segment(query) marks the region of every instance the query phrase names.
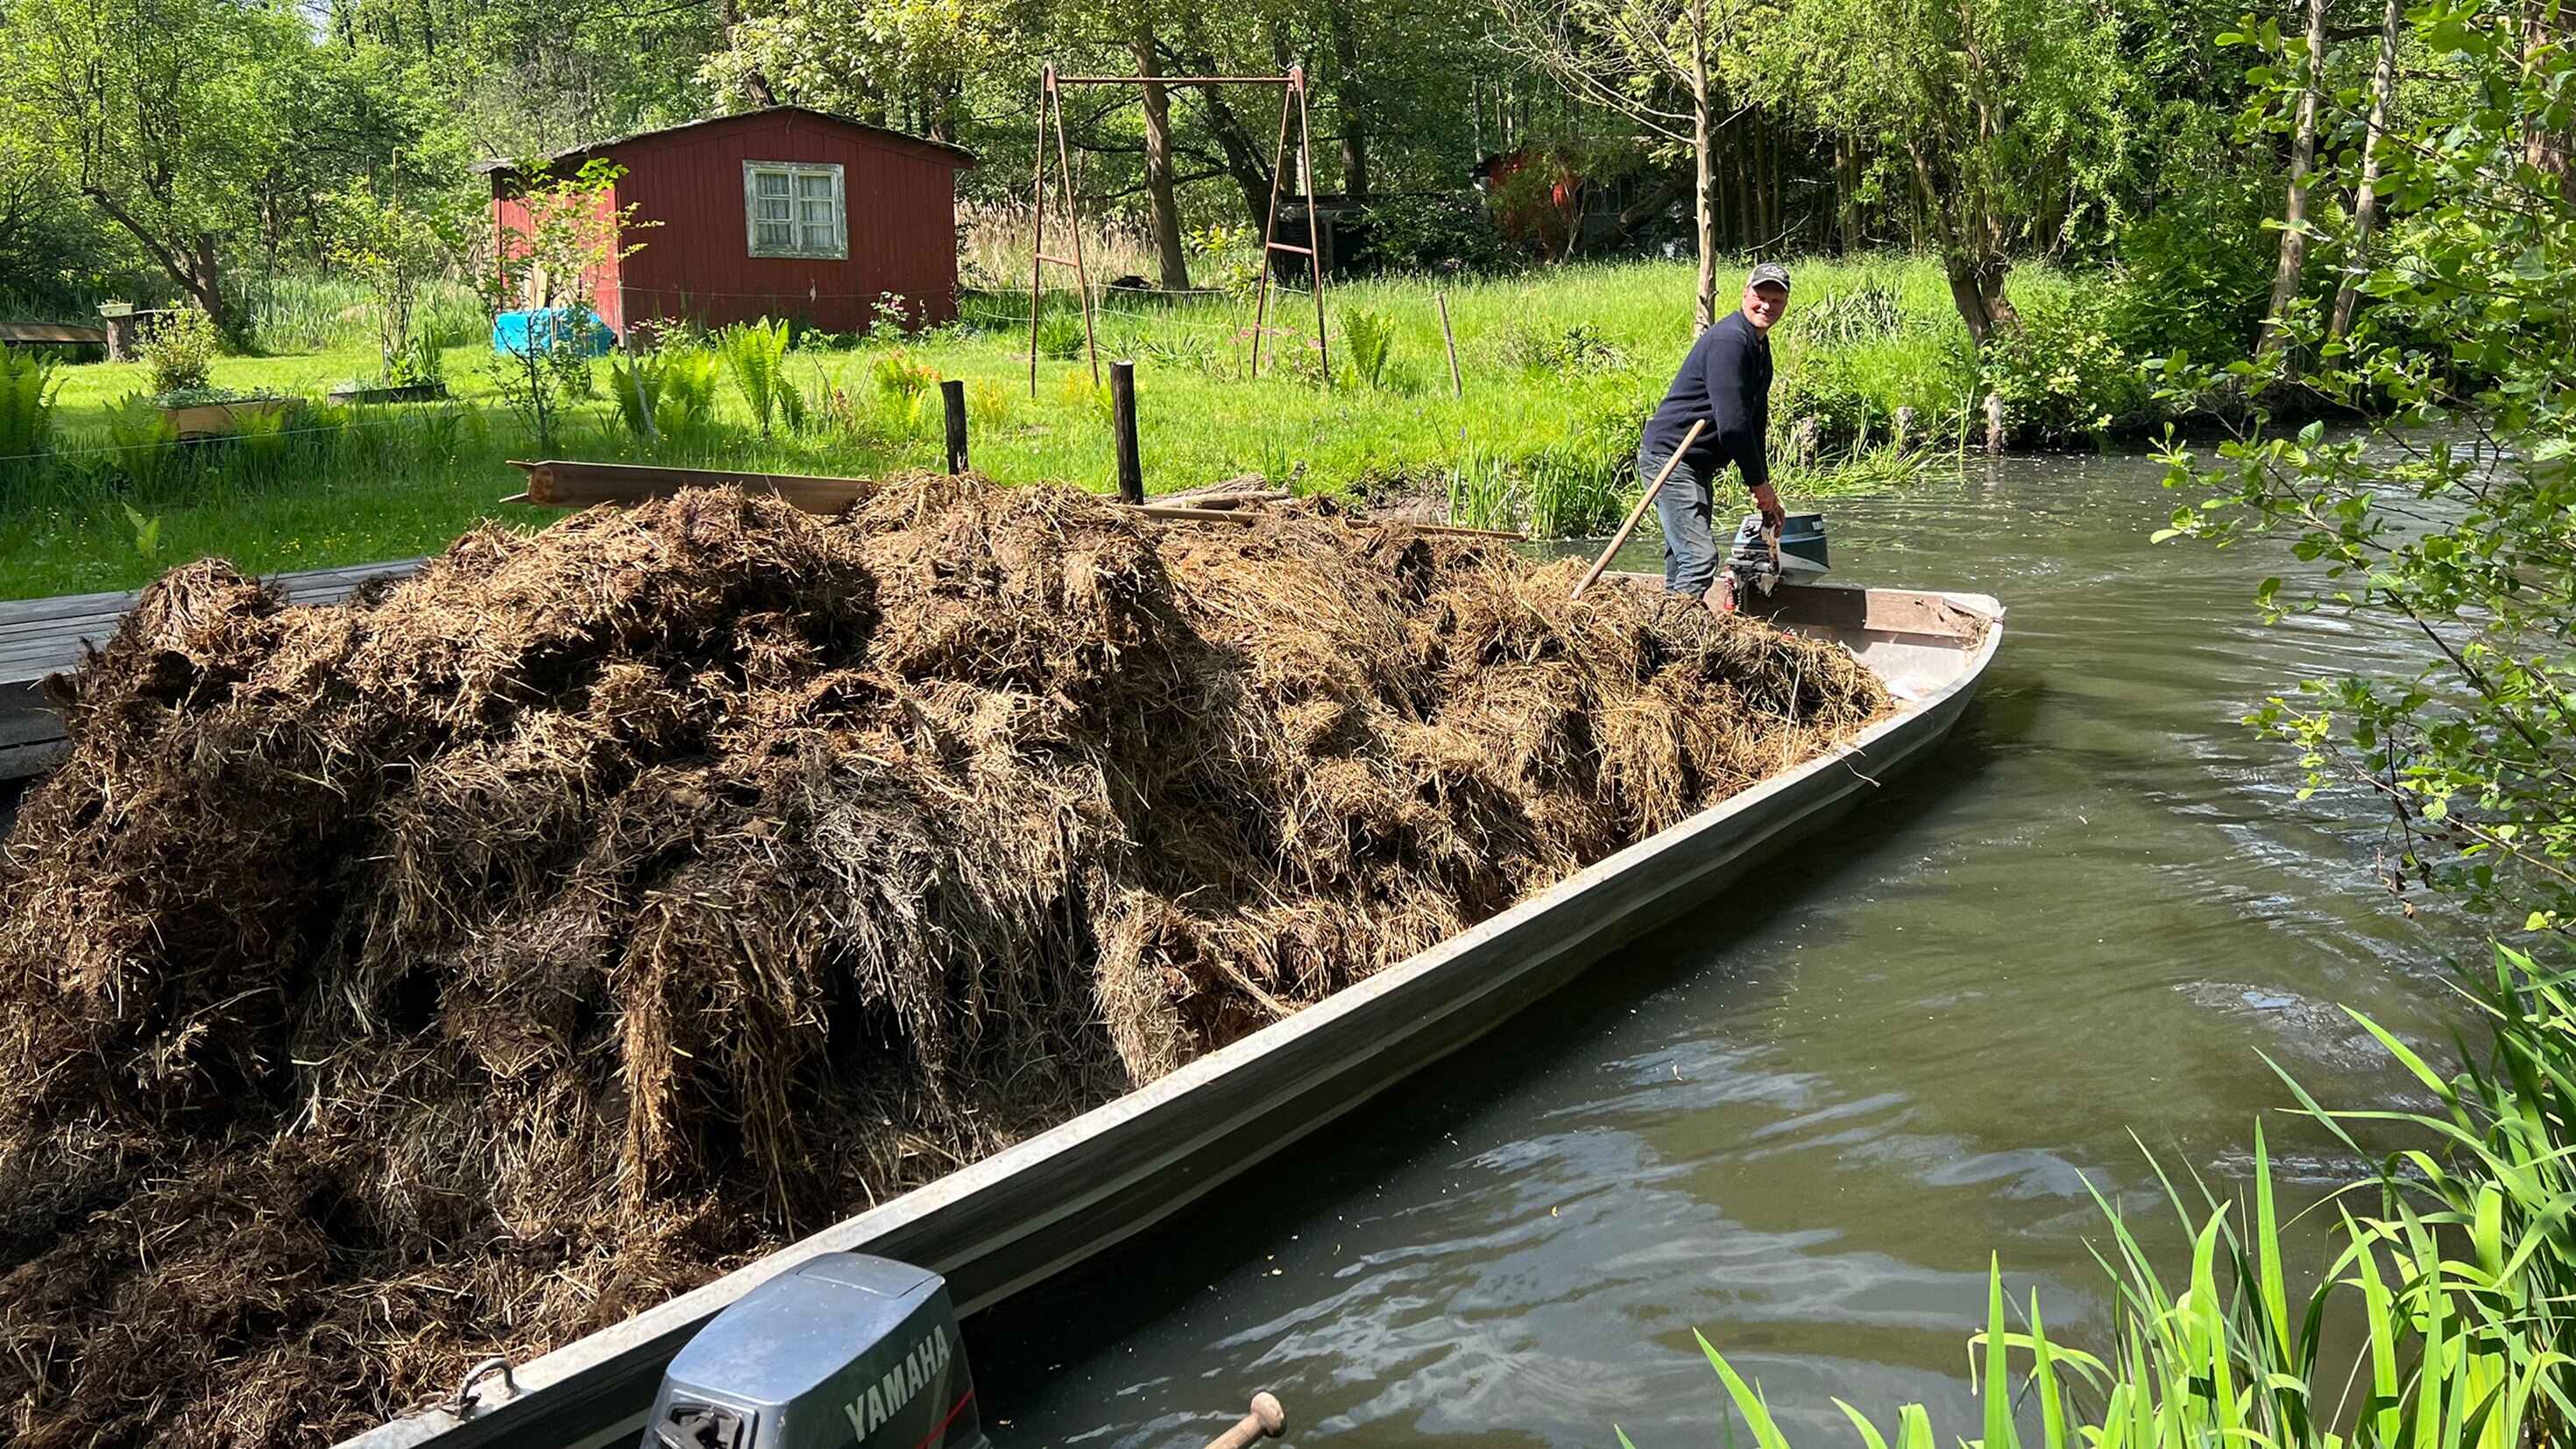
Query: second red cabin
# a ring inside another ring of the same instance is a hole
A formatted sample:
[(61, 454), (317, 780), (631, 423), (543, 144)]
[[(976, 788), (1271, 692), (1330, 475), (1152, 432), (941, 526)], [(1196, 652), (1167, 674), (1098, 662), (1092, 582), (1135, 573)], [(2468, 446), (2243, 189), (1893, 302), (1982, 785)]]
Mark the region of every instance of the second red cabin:
[[(955, 172), (975, 159), (960, 148), (798, 107), (778, 107), (720, 117), (579, 147), (544, 158), (548, 175), (567, 179), (594, 158), (622, 167), (612, 205), (635, 208), (636, 226), (619, 247), (641, 247), (590, 276), (591, 293), (602, 320), (622, 334), (630, 322), (670, 318), (709, 328), (762, 317), (785, 318), (835, 332), (870, 327), (883, 303), (899, 308), (908, 327), (946, 322), (956, 315)], [(496, 244), (505, 247), (528, 232), (523, 173), (516, 163), (489, 162)]]

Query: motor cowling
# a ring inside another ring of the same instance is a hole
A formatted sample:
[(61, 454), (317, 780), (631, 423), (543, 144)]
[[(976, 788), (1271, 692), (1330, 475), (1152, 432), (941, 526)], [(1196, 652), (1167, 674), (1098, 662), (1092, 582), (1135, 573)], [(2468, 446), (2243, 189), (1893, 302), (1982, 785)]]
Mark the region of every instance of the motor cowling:
[(925, 1269), (853, 1252), (819, 1256), (770, 1279), (709, 1321), (670, 1364), (646, 1423), (644, 1449), (984, 1449), (972, 1378), (944, 1280)]
[(1775, 555), (1759, 514), (1745, 516), (1731, 542), (1718, 586), (1729, 611), (1750, 590), (1767, 596), (1778, 583), (1807, 584), (1828, 570), (1827, 549), (1821, 513), (1786, 515)]

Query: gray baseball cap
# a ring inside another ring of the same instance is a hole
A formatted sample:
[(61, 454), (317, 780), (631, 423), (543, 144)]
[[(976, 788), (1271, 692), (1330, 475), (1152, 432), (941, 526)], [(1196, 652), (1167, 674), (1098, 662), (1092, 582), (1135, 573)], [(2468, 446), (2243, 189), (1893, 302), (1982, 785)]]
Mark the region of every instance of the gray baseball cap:
[(1746, 285), (1750, 288), (1758, 288), (1768, 285), (1776, 285), (1785, 291), (1791, 288), (1790, 272), (1784, 265), (1774, 262), (1764, 262), (1751, 269)]

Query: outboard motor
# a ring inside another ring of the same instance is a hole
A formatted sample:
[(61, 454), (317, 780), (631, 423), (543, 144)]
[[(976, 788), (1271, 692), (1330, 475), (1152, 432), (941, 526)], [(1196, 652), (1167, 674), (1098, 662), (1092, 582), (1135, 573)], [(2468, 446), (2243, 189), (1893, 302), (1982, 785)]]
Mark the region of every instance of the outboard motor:
[(711, 1320), (672, 1360), (646, 1423), (644, 1449), (985, 1449), (971, 1376), (945, 1282), (936, 1274), (895, 1261), (851, 1252), (819, 1256), (762, 1284)]
[(1827, 545), (1821, 513), (1787, 515), (1776, 548), (1766, 535), (1760, 515), (1747, 515), (1740, 525), (1718, 579), (1724, 608), (1731, 612), (1748, 588), (1767, 596), (1778, 583), (1806, 584), (1827, 571)]

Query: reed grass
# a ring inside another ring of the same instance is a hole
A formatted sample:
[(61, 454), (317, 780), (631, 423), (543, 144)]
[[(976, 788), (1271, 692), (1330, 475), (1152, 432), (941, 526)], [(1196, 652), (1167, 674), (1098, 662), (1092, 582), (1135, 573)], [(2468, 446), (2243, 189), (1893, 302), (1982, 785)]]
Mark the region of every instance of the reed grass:
[[(1998, 1264), (1991, 1266), (1987, 1328), (1972, 1340), (1984, 1423), (1978, 1449), (2183, 1446), (2261, 1446), (2265, 1449), (2508, 1449), (2564, 1443), (2575, 1419), (2576, 1320), (2576, 992), (2569, 976), (2499, 944), (2488, 972), (2461, 971), (2463, 995), (2493, 1040), (2483, 1055), (2461, 1038), (2462, 1070), (2448, 1076), (2382, 1026), (2352, 1015), (2440, 1105), (2436, 1112), (2328, 1110), (2290, 1081), (2305, 1113), (2368, 1161), (2346, 1124), (2365, 1121), (2397, 1128), (2416, 1142), (2314, 1210), (2332, 1216), (2324, 1271), (2286, 1251), (2269, 1155), (2258, 1123), (2250, 1203), (2222, 1201), (2203, 1189), (2197, 1207), (2158, 1170), (2175, 1217), (2191, 1227), (2188, 1264), (2160, 1264), (2112, 1201), (2096, 1191), (2110, 1243), (2097, 1252), (2114, 1304), (2109, 1340), (2088, 1350), (2049, 1335), (2038, 1299), (2008, 1306)], [(1698, 1341), (1761, 1449), (1791, 1449), (1766, 1397), (1703, 1337)], [(1838, 1398), (1866, 1449), (1935, 1449), (1929, 1416), (1919, 1404), (1900, 1408), (1891, 1432)]]

